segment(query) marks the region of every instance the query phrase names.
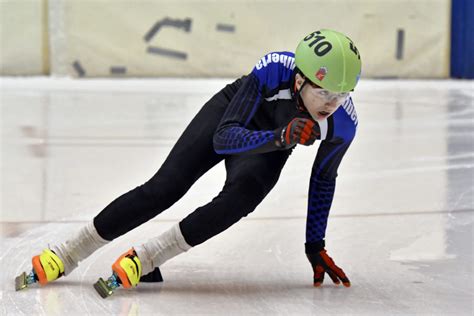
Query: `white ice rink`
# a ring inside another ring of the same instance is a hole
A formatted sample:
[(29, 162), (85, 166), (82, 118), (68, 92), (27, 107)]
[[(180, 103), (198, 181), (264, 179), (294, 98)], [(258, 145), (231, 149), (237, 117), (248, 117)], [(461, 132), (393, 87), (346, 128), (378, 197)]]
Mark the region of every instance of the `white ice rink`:
[(291, 156), (276, 187), (253, 213), (220, 235), (163, 265), (162, 271), (165, 282), (160, 284), (141, 284), (134, 290), (120, 290), (106, 300), (99, 297), (91, 285), (99, 278), (110, 275), (112, 262), (128, 248), (160, 233), (215, 196), (222, 187), (225, 175), (222, 163), (198, 181), (183, 199), (161, 215), (103, 248), (86, 260), (69, 276), (42, 288), (36, 285), (21, 292), (14, 291), (14, 279), (20, 272), (31, 269), (31, 257), (50, 244), (65, 240), (70, 234), (88, 222), (115, 197), (144, 182), (156, 172), (184, 128), (206, 100), (230, 80), (113, 80), (1, 79), (1, 193), (0, 315), (147, 315), (207, 314), (218, 315), (352, 315), (473, 315), (474, 129), (474, 81), (362, 81), (353, 97), (359, 117), (358, 133), (340, 168), (335, 197), (328, 224), (326, 248), (337, 264), (343, 268), (352, 282), (351, 289), (333, 285), (328, 277), (321, 288), (312, 287), (312, 271), (304, 253), (306, 202), (310, 171), (318, 146), (299, 146)]

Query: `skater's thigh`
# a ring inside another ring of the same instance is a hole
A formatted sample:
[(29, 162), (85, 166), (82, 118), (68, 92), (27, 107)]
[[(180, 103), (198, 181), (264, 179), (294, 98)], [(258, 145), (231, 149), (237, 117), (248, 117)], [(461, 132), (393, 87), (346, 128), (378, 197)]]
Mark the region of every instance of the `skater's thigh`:
[(226, 165), (227, 175), (226, 186), (233, 186), (237, 185), (240, 190), (242, 186), (251, 189), (257, 186), (266, 195), (274, 186), (278, 181), (281, 171), (285, 164), (292, 150), (286, 150), (284, 151), (278, 151), (262, 154), (251, 155), (233, 156), (226, 158)]
[(177, 175), (184, 174), (188, 177), (195, 178), (200, 176), (219, 162), (224, 159), (224, 155), (219, 155), (214, 151), (213, 144), (213, 137), (223, 115), (228, 102), (229, 102), (221, 92), (219, 92), (205, 104), (188, 125), (174, 146), (157, 174)]

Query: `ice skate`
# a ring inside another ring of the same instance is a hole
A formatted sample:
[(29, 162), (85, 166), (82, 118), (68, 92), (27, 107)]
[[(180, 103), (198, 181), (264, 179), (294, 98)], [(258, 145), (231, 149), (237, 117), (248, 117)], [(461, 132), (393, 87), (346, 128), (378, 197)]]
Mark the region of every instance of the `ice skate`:
[(112, 266), (112, 274), (106, 281), (101, 278), (94, 284), (94, 287), (102, 298), (106, 298), (112, 295), (117, 288), (121, 286), (128, 288), (136, 287), (140, 281), (142, 269), (141, 263), (133, 248), (132, 248), (117, 259)]
[(55, 280), (64, 275), (64, 265), (60, 258), (52, 251), (49, 249), (45, 249), (41, 254), (33, 257), (32, 260), (32, 265), (33, 267), (30, 273), (28, 274), (24, 272), (15, 278), (15, 287), (16, 291), (22, 290), (32, 284), (38, 282), (42, 285), (44, 285)]

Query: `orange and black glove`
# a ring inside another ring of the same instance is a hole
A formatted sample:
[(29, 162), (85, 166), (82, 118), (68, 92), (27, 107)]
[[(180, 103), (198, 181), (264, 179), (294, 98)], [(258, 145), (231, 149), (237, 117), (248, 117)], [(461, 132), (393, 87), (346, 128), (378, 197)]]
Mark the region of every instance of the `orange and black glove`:
[(300, 144), (308, 146), (313, 144), (316, 139), (320, 138), (320, 131), (319, 126), (313, 119), (303, 118), (295, 118), (285, 126), (277, 130), (276, 134), (277, 140), (279, 147), (284, 148), (288, 148), (296, 144)]
[(345, 274), (343, 270), (336, 265), (331, 257), (327, 253), (325, 249), (324, 240), (316, 243), (306, 243), (306, 255), (312, 266), (314, 274), (314, 286), (319, 287), (323, 283), (324, 279), (325, 273), (327, 273), (335, 284), (339, 284), (342, 282), (343, 286), (350, 287), (351, 284), (350, 281)]

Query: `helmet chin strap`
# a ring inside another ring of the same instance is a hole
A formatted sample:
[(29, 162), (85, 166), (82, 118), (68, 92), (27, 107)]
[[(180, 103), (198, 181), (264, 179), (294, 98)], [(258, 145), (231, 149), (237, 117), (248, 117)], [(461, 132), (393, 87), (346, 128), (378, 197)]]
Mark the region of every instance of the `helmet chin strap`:
[(304, 112), (308, 112), (308, 111), (300, 94), (303, 88), (307, 82), (307, 79), (305, 78), (303, 83), (299, 89), (297, 89), (296, 84), (296, 80), (295, 83), (294, 87), (295, 93), (295, 97), (297, 101), (297, 109)]

